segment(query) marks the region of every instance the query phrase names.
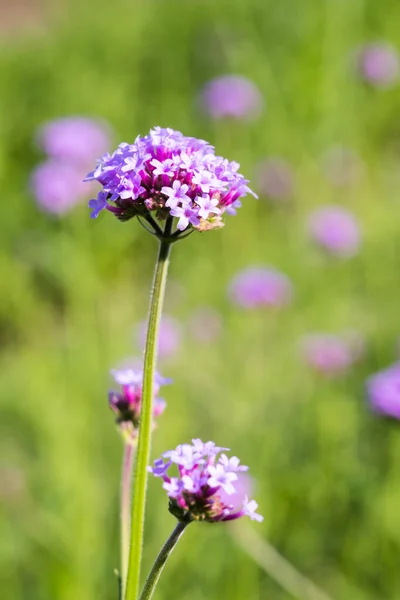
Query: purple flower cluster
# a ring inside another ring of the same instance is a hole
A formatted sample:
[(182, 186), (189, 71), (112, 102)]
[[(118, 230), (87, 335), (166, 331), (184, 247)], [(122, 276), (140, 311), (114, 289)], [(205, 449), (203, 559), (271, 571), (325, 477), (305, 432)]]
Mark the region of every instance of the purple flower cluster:
[(48, 160), (38, 165), (31, 175), (30, 186), (40, 208), (49, 213), (61, 215), (67, 213), (78, 203), (89, 196), (90, 192), (82, 181), (83, 176), (96, 157), (107, 149), (109, 142), (109, 130), (105, 124), (97, 120), (81, 117), (65, 117), (46, 123), (39, 128), (37, 136), (39, 144), (48, 156)]
[[(141, 408), (142, 396), (143, 374), (142, 370), (135, 370), (131, 368), (124, 368), (110, 371), (116, 381), (121, 387), (121, 392), (109, 391), (109, 401), (110, 407), (116, 415), (116, 422), (125, 440), (130, 443), (134, 443), (137, 439)], [(166, 406), (165, 400), (158, 397), (160, 386), (171, 383), (171, 380), (162, 377), (156, 372), (154, 383), (153, 417), (158, 417), (164, 410)]]
[(367, 391), (372, 407), (379, 413), (398, 419), (400, 419), (400, 363), (397, 363), (373, 375), (367, 381)]
[(223, 226), (222, 216), (224, 212), (235, 214), (235, 210), (241, 205), (240, 198), (252, 192), (247, 185), (248, 181), (238, 172), (239, 164), (214, 155), (214, 148), (205, 141), (185, 136), (178, 131), (156, 127), (145, 138), (138, 137), (133, 144), (122, 143), (112, 155), (106, 154), (101, 158), (95, 170), (86, 177), (85, 181), (98, 181), (103, 187), (97, 198), (90, 201), (89, 205), (92, 210), (91, 217), (97, 217), (101, 210), (106, 209), (113, 213), (121, 220), (126, 220), (136, 216), (150, 217), (150, 213), (154, 212), (159, 220), (163, 220), (170, 216), (177, 218), (177, 230), (182, 231), (192, 228), (202, 231)]
[[(191, 444), (181, 444), (174, 450), (165, 452), (160, 459), (156, 460), (153, 467), (147, 468), (156, 477), (160, 477), (164, 480), (163, 487), (167, 493), (169, 500), (169, 511), (179, 520), (185, 522), (198, 521), (217, 522), (233, 520), (243, 516), (248, 516), (253, 520), (262, 521), (263, 517), (255, 512), (259, 505), (253, 500), (249, 501), (245, 496), (241, 505), (237, 507), (237, 496), (234, 503), (229, 503), (227, 497), (236, 495), (238, 491), (235, 486), (238, 481), (238, 475), (249, 468), (240, 464), (240, 460), (236, 456), (229, 458), (223, 452), (229, 449), (216, 446), (214, 442), (203, 442), (199, 439), (193, 439)], [(172, 477), (167, 474), (173, 463), (177, 466), (178, 476)]]

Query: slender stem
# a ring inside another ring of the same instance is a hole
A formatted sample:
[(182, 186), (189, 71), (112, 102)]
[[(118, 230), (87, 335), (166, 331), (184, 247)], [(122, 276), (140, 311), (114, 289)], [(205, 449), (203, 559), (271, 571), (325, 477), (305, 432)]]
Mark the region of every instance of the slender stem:
[(146, 581), (141, 595), (139, 600), (148, 600), (152, 597), (161, 574), (169, 557), (183, 533), (188, 523), (184, 523), (179, 521), (178, 522), (172, 533), (161, 550), (156, 560)]
[(127, 578), (129, 555), (130, 533), (130, 524), (132, 475), (132, 471), (134, 455), (134, 446), (125, 442), (121, 480), (121, 510), (120, 514), (121, 536), (121, 597), (124, 598), (126, 586)]
[[(169, 260), (171, 243), (165, 239), (161, 239), (154, 277), (150, 305), (147, 336), (145, 351), (140, 425), (134, 479), (135, 492), (133, 497), (132, 508), (130, 547), (127, 584), (125, 600), (137, 600), (139, 588), (145, 508), (148, 475), (147, 468), (149, 461), (151, 442), (152, 409), (153, 397), (153, 386), (156, 363), (158, 334), (162, 311)], [(170, 226), (167, 219), (165, 229)]]
[(154, 231), (154, 234), (162, 238), (163, 232), (161, 228), (156, 221), (151, 215), (149, 212), (148, 212), (145, 217), (145, 218), (147, 221), (152, 227)]

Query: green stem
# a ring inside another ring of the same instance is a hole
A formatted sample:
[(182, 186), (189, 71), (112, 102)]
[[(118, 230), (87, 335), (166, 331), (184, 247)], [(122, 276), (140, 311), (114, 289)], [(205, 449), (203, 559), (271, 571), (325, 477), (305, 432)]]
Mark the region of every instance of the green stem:
[(120, 514), (121, 534), (121, 597), (124, 599), (127, 580), (129, 554), (131, 509), (132, 470), (134, 455), (134, 447), (129, 443), (125, 443), (123, 461), (121, 480), (121, 510)]
[[(171, 244), (168, 240), (161, 238), (158, 257), (155, 270), (150, 305), (147, 336), (145, 351), (140, 425), (135, 468), (134, 482), (135, 492), (133, 496), (132, 508), (129, 562), (126, 593), (125, 600), (138, 600), (139, 588), (145, 509), (148, 476), (147, 469), (149, 461), (151, 442), (153, 391), (153, 386), (156, 363), (158, 332), (161, 319)], [(166, 221), (164, 236), (168, 238), (170, 233), (172, 217)]]
[(146, 581), (141, 595), (139, 600), (148, 600), (152, 597), (161, 574), (169, 557), (183, 533), (188, 523), (184, 523), (179, 521), (178, 522), (172, 533), (161, 550), (156, 560)]

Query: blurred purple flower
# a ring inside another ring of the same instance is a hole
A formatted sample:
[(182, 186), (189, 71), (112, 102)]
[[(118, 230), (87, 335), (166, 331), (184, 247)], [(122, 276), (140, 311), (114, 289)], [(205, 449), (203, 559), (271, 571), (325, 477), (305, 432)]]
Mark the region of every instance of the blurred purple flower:
[(258, 164), (257, 171), (257, 180), (258, 190), (260, 194), (274, 200), (285, 200), (289, 199), (293, 196), (294, 188), (294, 175), (291, 166), (285, 160), (278, 158), (270, 158), (262, 161)]
[(110, 144), (110, 133), (109, 128), (104, 122), (89, 118), (74, 116), (57, 119), (46, 123), (39, 128), (38, 133), (39, 144), (49, 157), (58, 160), (83, 166), (84, 169), (94, 161), (98, 155), (104, 155)]
[(233, 280), (229, 287), (228, 293), (231, 300), (236, 304), (249, 309), (265, 306), (270, 306), (279, 307), (287, 305), (292, 300), (293, 292), (292, 284), (288, 277), (277, 270), (269, 267), (249, 267), (240, 272)]
[(355, 255), (359, 248), (361, 237), (359, 225), (357, 220), (351, 212), (339, 206), (329, 205), (318, 209), (309, 215), (308, 225), (310, 234), (316, 242), (333, 254), (344, 257), (349, 257)]
[(359, 359), (363, 352), (364, 348), (364, 344), (360, 335), (355, 332), (347, 332), (341, 335), (337, 335), (321, 333), (311, 334), (305, 337), (301, 342), (303, 356), (306, 362), (314, 369), (322, 374), (330, 376), (341, 375), (355, 362)]
[[(176, 354), (180, 346), (182, 338), (182, 328), (180, 322), (172, 316), (164, 315), (160, 324), (158, 344), (158, 353), (161, 358), (169, 357)], [(138, 339), (141, 350), (145, 347), (148, 323), (145, 321), (139, 325), (138, 332)]]
[(30, 185), (31, 189), (40, 208), (47, 212), (61, 215), (66, 213), (70, 210), (78, 203), (87, 197), (88, 193), (88, 189), (82, 181), (82, 174), (76, 166), (50, 160), (37, 166), (31, 174)]
[(235, 75), (225, 75), (216, 78), (208, 82), (203, 89), (200, 100), (203, 108), (212, 118), (217, 119), (228, 117), (240, 119), (253, 119), (260, 115), (263, 105), (263, 99), (259, 90), (253, 82), (244, 77)]
[(341, 146), (333, 146), (326, 151), (322, 157), (322, 168), (327, 178), (332, 185), (339, 187), (344, 187), (351, 184), (359, 178), (362, 173), (364, 166), (362, 161), (355, 151)]
[(398, 78), (400, 68), (399, 57), (396, 49), (388, 43), (372, 43), (365, 46), (358, 54), (358, 68), (361, 75), (366, 81), (373, 85), (380, 87), (385, 87), (395, 83)]
[[(109, 404), (111, 408), (116, 416), (116, 422), (125, 440), (130, 443), (136, 443), (138, 432), (142, 400), (143, 370), (143, 366), (138, 370), (130, 367), (126, 367), (112, 370), (111, 373), (116, 383), (121, 386), (121, 392), (109, 391)], [(159, 391), (161, 386), (171, 383), (171, 379), (161, 377), (156, 371), (154, 378), (153, 391), (154, 396), (153, 401), (153, 418), (157, 417), (163, 413), (166, 406), (166, 401), (162, 398), (158, 397)], [(155, 422), (153, 422), (153, 429), (155, 426)]]
[(197, 342), (206, 343), (210, 343), (216, 340), (220, 336), (222, 329), (222, 322), (220, 313), (211, 307), (201, 307), (192, 313), (189, 325), (190, 330), (193, 337)]
[(396, 363), (386, 369), (376, 373), (368, 378), (366, 383), (367, 391), (372, 407), (379, 413), (387, 415), (400, 420), (400, 363)]

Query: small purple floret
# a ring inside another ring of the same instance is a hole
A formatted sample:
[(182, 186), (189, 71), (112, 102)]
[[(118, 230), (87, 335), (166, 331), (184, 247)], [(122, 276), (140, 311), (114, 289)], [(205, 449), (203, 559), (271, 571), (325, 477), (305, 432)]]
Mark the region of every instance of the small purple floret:
[[(168, 460), (164, 463), (163, 459), (156, 460), (153, 467), (147, 469), (157, 477), (161, 477), (164, 481), (163, 486), (169, 498), (169, 511), (182, 522), (201, 521), (216, 522), (233, 520), (246, 515), (254, 520), (262, 521), (263, 517), (255, 512), (258, 506), (254, 500), (250, 501), (243, 494), (243, 482), (241, 472), (247, 470), (247, 466), (241, 465), (237, 457), (228, 458), (225, 454), (220, 453), (228, 449), (218, 447), (212, 442), (203, 443), (200, 439), (194, 439), (191, 444), (182, 444), (174, 450), (165, 452), (163, 456)], [(167, 473), (174, 464), (178, 475), (172, 477)], [(230, 496), (234, 498), (233, 502), (229, 501)]]

